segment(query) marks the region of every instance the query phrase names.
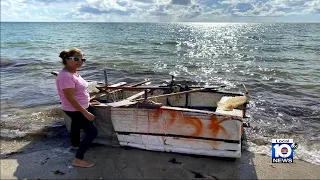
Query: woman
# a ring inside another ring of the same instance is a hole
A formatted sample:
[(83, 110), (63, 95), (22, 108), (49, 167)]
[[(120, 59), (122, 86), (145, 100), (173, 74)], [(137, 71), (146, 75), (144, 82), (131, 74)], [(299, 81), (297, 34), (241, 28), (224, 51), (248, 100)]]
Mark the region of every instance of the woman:
[[(88, 83), (78, 74), (77, 69), (81, 67), (85, 61), (83, 52), (80, 49), (74, 48), (68, 51), (62, 51), (59, 56), (62, 60), (64, 67), (59, 73), (56, 80), (56, 84), (60, 98), (62, 108), (67, 115), (72, 119), (71, 128), (71, 139), (72, 145), (75, 151), (76, 151), (76, 155), (72, 162), (72, 166), (83, 167), (92, 167), (94, 164), (84, 161), (84, 154), (91, 144), (94, 139), (97, 135), (97, 130), (93, 123), (95, 116), (89, 111), (89, 107), (100, 103), (96, 101), (91, 103), (90, 102), (90, 98), (88, 90)], [(85, 131), (86, 135), (80, 143), (80, 130), (82, 129)]]

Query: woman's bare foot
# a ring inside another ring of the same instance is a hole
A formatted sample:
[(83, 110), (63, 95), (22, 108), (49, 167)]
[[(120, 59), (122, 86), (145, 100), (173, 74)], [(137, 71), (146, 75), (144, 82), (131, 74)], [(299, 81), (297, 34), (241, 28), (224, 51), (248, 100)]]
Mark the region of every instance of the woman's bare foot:
[(72, 162), (72, 165), (76, 167), (80, 167), (87, 168), (94, 166), (94, 164), (88, 162), (77, 158), (74, 158)]

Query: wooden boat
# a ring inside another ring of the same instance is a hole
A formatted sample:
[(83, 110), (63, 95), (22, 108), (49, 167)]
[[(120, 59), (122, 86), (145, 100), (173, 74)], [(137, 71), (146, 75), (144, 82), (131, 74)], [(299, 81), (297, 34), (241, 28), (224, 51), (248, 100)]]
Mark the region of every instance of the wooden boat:
[(148, 150), (191, 154), (235, 158), (241, 158), (241, 142), (243, 135), (243, 125), (245, 121), (246, 107), (249, 99), (247, 89), (243, 94), (226, 92), (220, 91), (213, 87), (190, 87), (178, 84), (172, 81), (166, 86), (150, 87), (140, 86), (150, 81), (146, 81), (128, 86), (125, 82), (107, 86), (101, 83), (97, 83), (96, 87), (100, 91), (91, 95), (91, 99), (98, 99), (102, 103), (96, 107), (94, 113), (96, 117), (95, 122), (99, 134), (95, 142), (104, 144), (126, 146)]

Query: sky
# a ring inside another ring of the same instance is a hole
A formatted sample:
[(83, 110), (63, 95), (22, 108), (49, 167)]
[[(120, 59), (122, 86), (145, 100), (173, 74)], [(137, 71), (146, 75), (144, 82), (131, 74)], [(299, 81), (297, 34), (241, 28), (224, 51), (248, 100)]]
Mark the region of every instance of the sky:
[(28, 22), (320, 22), (320, 0), (1, 0), (1, 22), (11, 21)]

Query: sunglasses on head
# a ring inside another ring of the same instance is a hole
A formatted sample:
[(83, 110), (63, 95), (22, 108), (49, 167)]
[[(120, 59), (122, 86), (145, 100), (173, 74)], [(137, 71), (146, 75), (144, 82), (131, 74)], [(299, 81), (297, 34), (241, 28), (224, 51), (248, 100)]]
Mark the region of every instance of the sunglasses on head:
[(87, 59), (82, 59), (75, 57), (70, 57), (68, 58), (74, 60), (72, 61), (77, 61), (81, 60), (83, 62), (87, 61), (85, 60)]

